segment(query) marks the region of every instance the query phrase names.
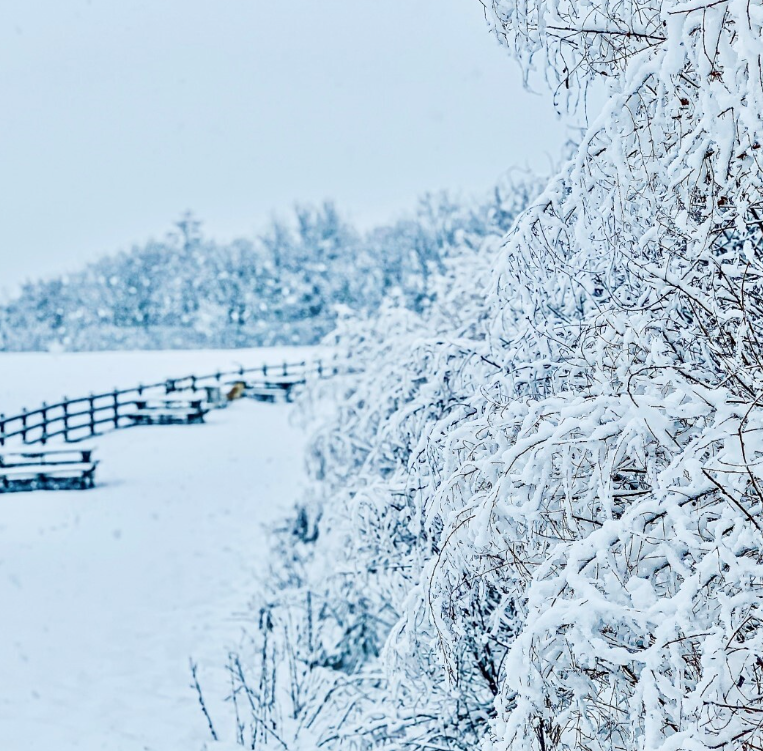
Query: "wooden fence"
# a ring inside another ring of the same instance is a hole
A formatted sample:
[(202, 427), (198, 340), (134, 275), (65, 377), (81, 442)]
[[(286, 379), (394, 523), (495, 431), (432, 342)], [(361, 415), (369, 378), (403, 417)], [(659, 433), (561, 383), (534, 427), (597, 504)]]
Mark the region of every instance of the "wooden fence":
[(25, 409), (19, 414), (8, 416), (0, 414), (0, 447), (5, 446), (8, 441), (19, 440), (25, 444), (46, 444), (50, 439), (61, 437), (67, 442), (75, 442), (135, 424), (127, 415), (136, 408), (137, 401), (145, 401), (146, 396), (201, 390), (208, 386), (221, 385), (232, 380), (248, 380), (255, 376), (260, 383), (277, 383), (280, 378), (320, 378), (337, 373), (336, 367), (326, 368), (320, 360), (310, 363), (287, 363), (226, 371), (219, 371), (205, 375), (193, 375), (168, 379), (162, 382), (125, 389), (116, 389), (107, 393), (92, 394), (74, 399), (63, 398), (60, 402), (49, 404), (43, 403), (40, 408), (29, 411)]

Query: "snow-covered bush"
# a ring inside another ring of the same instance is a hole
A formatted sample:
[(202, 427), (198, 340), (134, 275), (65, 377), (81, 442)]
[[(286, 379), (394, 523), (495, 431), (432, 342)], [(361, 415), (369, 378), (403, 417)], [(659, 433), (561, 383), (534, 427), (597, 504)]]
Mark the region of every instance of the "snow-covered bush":
[[(536, 69), (575, 104), (593, 78), (606, 78), (608, 99), (566, 166), (517, 222), (491, 269), (467, 254), (454, 263), (453, 288), (424, 320), (393, 310), (382, 315), (375, 329), (339, 335), (365, 373), (336, 382), (339, 407), (317, 436), (314, 453), (322, 518), (304, 566), (303, 591), (319, 592), (341, 630), (335, 642), (350, 650), (357, 618), (379, 622), (375, 632), (387, 640), (378, 660), (375, 647), (351, 665), (350, 677), (314, 739), (317, 746), (453, 748), (481, 744), (487, 749), (756, 749), (763, 745), (763, 539), (761, 288), (763, 280), (763, 63), (763, 5), (757, 0), (493, 1), (485, 7), (494, 30), (530, 74)], [(320, 681), (306, 668), (311, 696), (324, 708), (336, 699), (335, 670), (326, 665)], [(337, 632), (316, 626), (317, 640)]]
[(412, 683), (401, 681), (392, 686), (380, 658), (388, 634), (405, 611), (410, 592), (437, 543), (442, 523), (431, 529), (423, 527), (424, 502), (440, 471), (427, 455), (422, 436), (429, 436), (436, 425), (462, 419), (464, 399), (476, 389), (467, 363), (481, 362), (487, 345), (479, 333), (483, 294), (505, 230), (538, 189), (534, 180), (515, 176), (495, 191), (489, 202), (481, 203), (473, 225), (480, 230), (456, 233), (443, 274), (432, 278), (436, 302), (421, 315), (391, 301), (374, 318), (362, 324), (347, 319), (334, 336), (339, 360), (349, 363), (335, 378), (320, 382), (302, 406), (307, 422), (319, 426), (308, 458), (316, 495), (296, 512), (293, 520), (279, 532), (269, 600), (257, 658), (236, 656), (233, 663), (239, 694), (265, 684), (268, 695), (258, 692), (257, 706), (268, 706), (268, 731), (258, 720), (252, 725), (257, 740), (275, 734), (300, 744), (373, 744), (395, 736), (402, 744), (432, 745), (441, 742), (465, 748), (479, 739), (495, 694), (483, 674), (475, 681), (472, 697), (452, 690), (437, 659), (424, 660)]

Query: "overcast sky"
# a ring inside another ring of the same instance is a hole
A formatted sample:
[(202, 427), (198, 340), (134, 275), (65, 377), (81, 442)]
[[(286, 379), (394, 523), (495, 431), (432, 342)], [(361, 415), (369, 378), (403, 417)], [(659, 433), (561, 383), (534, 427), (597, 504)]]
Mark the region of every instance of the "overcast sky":
[(11, 290), (23, 279), (74, 269), (85, 261), (164, 234), (181, 212), (190, 208), (203, 220), (207, 234), (222, 239), (254, 232), (274, 212), (286, 212), (294, 202), (332, 199), (362, 226), (404, 212), (425, 190), (460, 189), (469, 193), (485, 189), (508, 167), (521, 164), (544, 170), (558, 154), (567, 132), (556, 119), (549, 97), (525, 93), (517, 67), (488, 34), (478, 0), (0, 0), (0, 289)]

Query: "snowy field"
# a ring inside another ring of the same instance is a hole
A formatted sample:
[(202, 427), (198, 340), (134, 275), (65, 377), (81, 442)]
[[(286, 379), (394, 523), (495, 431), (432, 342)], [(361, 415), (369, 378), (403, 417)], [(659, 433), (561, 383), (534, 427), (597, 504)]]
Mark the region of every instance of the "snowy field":
[[(139, 427), (101, 436), (95, 444), (100, 462), (95, 490), (6, 494), (0, 497), (0, 747), (1, 751), (193, 751), (204, 748), (210, 736), (190, 684), (189, 658), (196, 660), (213, 717), (229, 717), (229, 711), (221, 706), (223, 671), (228, 649), (239, 644), (251, 622), (247, 609), (266, 561), (266, 525), (297, 499), (302, 481), (302, 434), (288, 423), (292, 407), (241, 401), (209, 414), (204, 425)], [(202, 370), (309, 356), (304, 350), (275, 351), (128, 353), (73, 355), (2, 355), (2, 400), (6, 413), (21, 404), (34, 405), (47, 398)]]

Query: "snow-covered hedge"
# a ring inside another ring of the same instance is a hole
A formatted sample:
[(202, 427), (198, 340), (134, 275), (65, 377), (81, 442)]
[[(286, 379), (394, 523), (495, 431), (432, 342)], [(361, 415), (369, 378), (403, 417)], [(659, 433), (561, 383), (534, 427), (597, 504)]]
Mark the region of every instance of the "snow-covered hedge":
[[(300, 697), (277, 727), (284, 743), (298, 747), (540, 749), (754, 749), (763, 746), (763, 384), (761, 286), (763, 282), (763, 7), (759, 0), (493, 1), (486, 9), (495, 32), (531, 74), (536, 69), (574, 102), (594, 76), (607, 79), (608, 99), (568, 163), (524, 213), (496, 253), (464, 254), (453, 260), (450, 289), (425, 319), (399, 310), (384, 310), (374, 327), (340, 332), (339, 338), (365, 370), (331, 385), (337, 407), (321, 418), (312, 456), (317, 497), (302, 510), (302, 543), (284, 545), (291, 578), (268, 610), (289, 627), (270, 628), (272, 654), (293, 655)], [(313, 408), (324, 411), (327, 395), (316, 393)], [(284, 659), (268, 675), (287, 676)]]

